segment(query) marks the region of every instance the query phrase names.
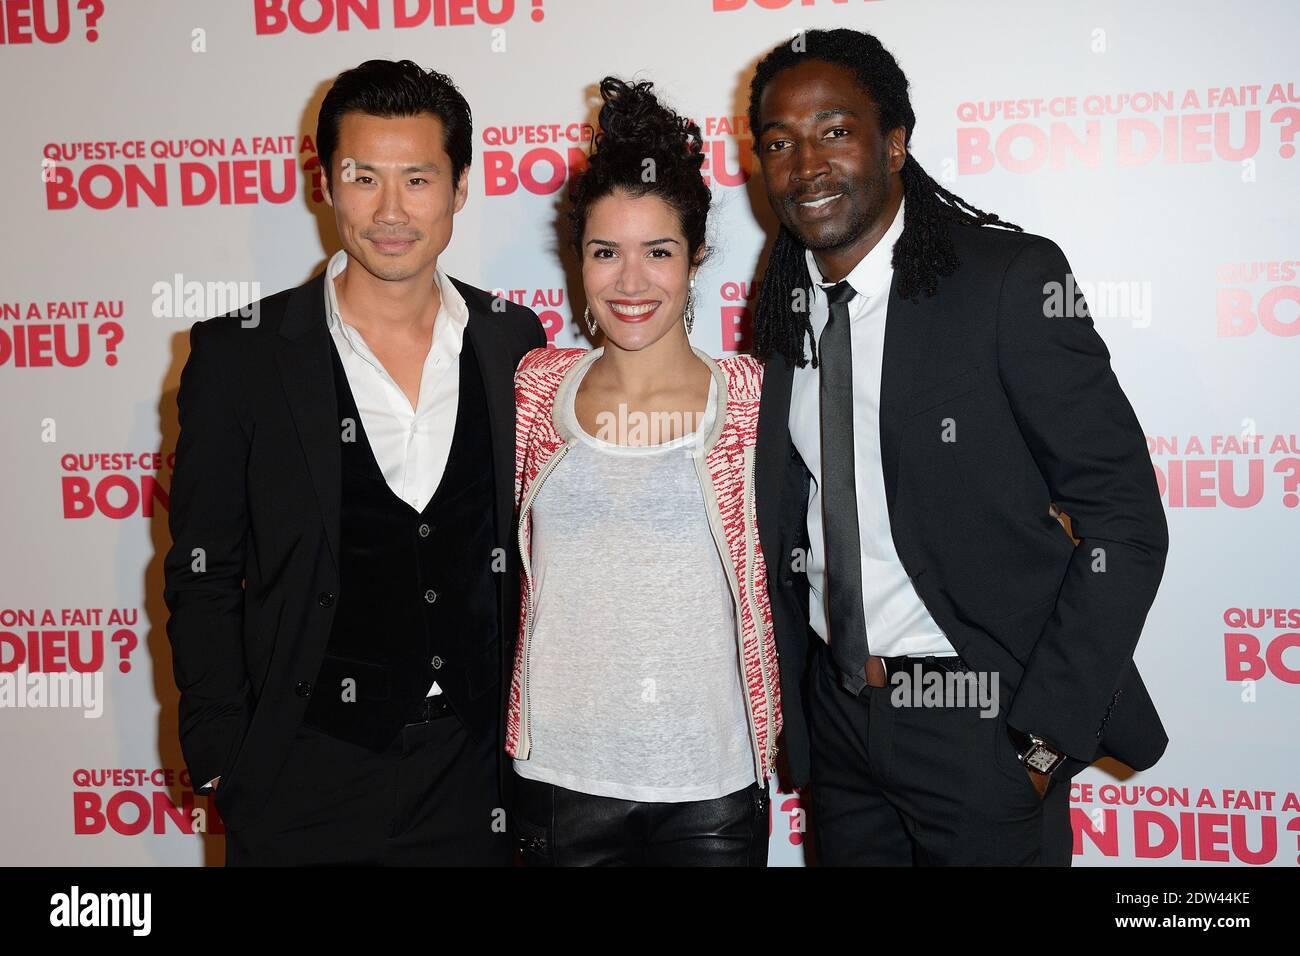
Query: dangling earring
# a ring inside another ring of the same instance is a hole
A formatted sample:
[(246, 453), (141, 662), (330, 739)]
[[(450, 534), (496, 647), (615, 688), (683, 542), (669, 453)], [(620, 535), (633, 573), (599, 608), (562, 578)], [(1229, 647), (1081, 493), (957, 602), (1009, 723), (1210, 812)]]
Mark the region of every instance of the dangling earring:
[(584, 308), (584, 316), (587, 327), (591, 336), (595, 338), (598, 328), (596, 321), (592, 317), (588, 306)]
[(695, 303), (694, 296), (694, 279), (692, 279), (690, 288), (686, 299), (686, 303), (683, 315), (685, 323), (685, 327), (688, 334), (692, 332), (695, 315), (694, 310)]

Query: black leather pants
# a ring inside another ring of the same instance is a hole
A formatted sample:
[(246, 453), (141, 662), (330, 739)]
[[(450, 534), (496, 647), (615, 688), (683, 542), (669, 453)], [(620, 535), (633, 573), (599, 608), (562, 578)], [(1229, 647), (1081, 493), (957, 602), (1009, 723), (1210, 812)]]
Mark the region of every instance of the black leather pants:
[(526, 866), (767, 866), (770, 802), (766, 787), (756, 784), (716, 799), (674, 803), (637, 802), (587, 794), (516, 776), (514, 808), (510, 816), (516, 844)]

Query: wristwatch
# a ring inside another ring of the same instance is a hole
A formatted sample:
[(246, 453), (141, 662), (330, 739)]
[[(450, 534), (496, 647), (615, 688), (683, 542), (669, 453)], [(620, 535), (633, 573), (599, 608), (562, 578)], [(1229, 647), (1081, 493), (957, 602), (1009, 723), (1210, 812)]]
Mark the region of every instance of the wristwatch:
[(1066, 755), (1048, 744), (1041, 738), (1032, 734), (1026, 734), (1008, 725), (1007, 730), (1020, 760), (1029, 770), (1046, 775), (1051, 775), (1065, 762)]

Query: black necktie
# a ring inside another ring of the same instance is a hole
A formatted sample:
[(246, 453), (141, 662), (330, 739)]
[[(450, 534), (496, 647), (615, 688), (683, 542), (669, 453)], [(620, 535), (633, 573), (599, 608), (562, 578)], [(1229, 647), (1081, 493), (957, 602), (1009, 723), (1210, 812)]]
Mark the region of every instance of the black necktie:
[(826, 604), (831, 652), (843, 675), (842, 680), (856, 694), (865, 684), (864, 669), (869, 653), (862, 599), (861, 560), (854, 459), (853, 376), (848, 302), (857, 294), (846, 280), (826, 290), (829, 302), (829, 320), (818, 341), (821, 433), (821, 491), (826, 573)]

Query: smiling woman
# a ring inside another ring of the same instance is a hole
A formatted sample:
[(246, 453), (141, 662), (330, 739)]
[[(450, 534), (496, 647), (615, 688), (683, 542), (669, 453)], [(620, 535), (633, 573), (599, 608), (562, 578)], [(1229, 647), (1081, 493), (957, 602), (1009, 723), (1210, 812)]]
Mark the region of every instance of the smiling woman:
[(609, 76), (602, 83), (601, 129), (587, 170), (575, 186), (569, 222), (581, 260), (589, 331), (605, 333), (602, 349), (534, 350), (516, 372), (519, 533), (525, 588), (505, 744), (520, 778), (513, 818), (526, 862), (533, 864), (766, 864), (768, 787), (780, 722), (778, 677), (751, 489), (761, 367), (748, 356), (715, 361), (690, 345), (694, 274), (703, 260), (710, 193), (703, 179), (700, 129), (657, 102), (647, 81), (631, 85)]

